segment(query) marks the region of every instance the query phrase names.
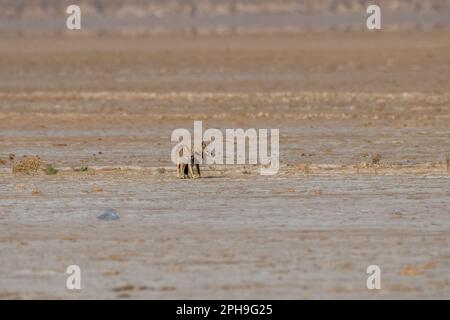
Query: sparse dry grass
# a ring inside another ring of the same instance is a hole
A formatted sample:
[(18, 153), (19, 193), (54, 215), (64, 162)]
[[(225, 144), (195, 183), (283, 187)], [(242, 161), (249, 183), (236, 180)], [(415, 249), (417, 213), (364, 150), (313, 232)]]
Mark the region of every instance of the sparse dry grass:
[(78, 168), (75, 168), (77, 167), (72, 168), (74, 172), (86, 172), (90, 169), (86, 166), (82, 166)]
[(311, 169), (309, 164), (306, 164), (303, 169), (305, 175), (310, 174), (312, 171), (312, 169)]
[(99, 192), (103, 192), (103, 188), (99, 187), (101, 186), (95, 185), (93, 187), (92, 185), (91, 192), (94, 193)]
[(42, 166), (42, 162), (39, 156), (24, 156), (23, 158), (17, 161), (14, 161), (12, 165), (12, 172), (15, 173), (26, 173), (24, 174), (36, 173)]
[(358, 174), (360, 173), (360, 169), (364, 169), (369, 167), (369, 165), (365, 162), (359, 162), (361, 163), (357, 163), (355, 166), (356, 170)]
[(373, 155), (372, 159), (372, 163), (373, 165), (377, 165), (380, 164), (381, 159), (381, 155), (378, 153), (377, 153)]
[(38, 196), (42, 195), (42, 192), (37, 188), (33, 188), (31, 192), (32, 195), (34, 196)]

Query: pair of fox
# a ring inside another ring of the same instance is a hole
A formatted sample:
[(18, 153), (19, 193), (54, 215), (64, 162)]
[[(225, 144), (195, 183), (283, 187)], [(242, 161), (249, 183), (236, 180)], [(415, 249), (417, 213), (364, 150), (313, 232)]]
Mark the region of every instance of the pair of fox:
[(194, 143), (191, 144), (190, 148), (186, 145), (179, 148), (178, 154), (179, 156), (177, 162), (177, 178), (184, 179), (188, 178), (189, 179), (195, 179), (194, 172), (194, 167), (197, 172), (198, 178), (201, 178), (201, 175), (199, 161), (199, 157), (204, 158), (204, 151), (207, 144), (204, 142), (202, 142), (202, 147), (201, 152), (194, 150)]

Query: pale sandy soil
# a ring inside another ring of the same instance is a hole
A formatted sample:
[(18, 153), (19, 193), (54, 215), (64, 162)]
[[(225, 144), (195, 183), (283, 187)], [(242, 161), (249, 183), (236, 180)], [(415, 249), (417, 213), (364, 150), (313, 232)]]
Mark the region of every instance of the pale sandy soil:
[[(211, 37), (98, 38), (0, 39), (0, 255), (0, 298), (434, 298), (450, 298), (450, 251), (449, 246), (450, 178), (445, 155), (450, 152), (450, 36), (444, 32), (423, 33), (317, 34), (298, 36)], [(270, 177), (259, 176), (257, 166), (205, 167), (203, 179), (177, 181), (170, 159), (172, 129), (184, 127), (193, 130), (193, 120), (202, 120), (207, 128), (280, 128), (280, 174)], [(37, 155), (60, 170), (56, 176), (12, 174), (8, 154)], [(82, 267), (82, 290), (76, 293), (65, 290), (65, 267), (73, 263)], [(366, 289), (366, 268), (373, 263), (382, 268), (382, 290), (375, 292)], [(118, 221), (102, 222), (95, 219), (105, 208), (115, 208), (120, 216)], [(88, 172), (73, 172), (72, 167), (89, 166)], [(381, 155), (380, 165), (372, 165), (373, 156)]]

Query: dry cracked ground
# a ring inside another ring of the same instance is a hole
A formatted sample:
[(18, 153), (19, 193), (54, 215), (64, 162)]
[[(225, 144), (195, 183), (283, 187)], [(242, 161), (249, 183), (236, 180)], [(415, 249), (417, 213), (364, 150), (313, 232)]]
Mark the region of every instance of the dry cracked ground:
[[(102, 37), (0, 38), (0, 299), (146, 298), (287, 298), (291, 299), (340, 298), (434, 298), (450, 299), (450, 180), (448, 158), (450, 149), (450, 38), (448, 32), (391, 33), (347, 33), (202, 37), (161, 36), (139, 38), (106, 36)], [(193, 120), (202, 120), (205, 128), (278, 128), (280, 132), (280, 172), (273, 176), (260, 176), (257, 166), (204, 166), (202, 179), (178, 180), (170, 160), (171, 132), (178, 127), (193, 130)], [(44, 164), (51, 164), (59, 172), (12, 173), (11, 167), (25, 155), (39, 155)], [(75, 264), (82, 270), (82, 290), (66, 290), (66, 267)], [(381, 290), (367, 290), (367, 266), (378, 265), (381, 269)], [(114, 221), (100, 221), (95, 218), (107, 208), (115, 208), (121, 219)]]

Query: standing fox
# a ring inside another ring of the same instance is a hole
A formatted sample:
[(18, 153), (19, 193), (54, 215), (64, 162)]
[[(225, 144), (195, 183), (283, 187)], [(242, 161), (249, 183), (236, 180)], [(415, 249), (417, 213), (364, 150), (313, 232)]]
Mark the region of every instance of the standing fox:
[(200, 153), (194, 149), (194, 143), (192, 143), (190, 149), (188, 146), (184, 145), (180, 148), (179, 153), (177, 164), (177, 178), (185, 179), (186, 178), (195, 178), (194, 173), (193, 167), (195, 166), (197, 173), (199, 178), (201, 178), (200, 166), (198, 162), (194, 161), (200, 156), (202, 160), (204, 156), (204, 150), (206, 146), (206, 142), (202, 142), (202, 149)]

